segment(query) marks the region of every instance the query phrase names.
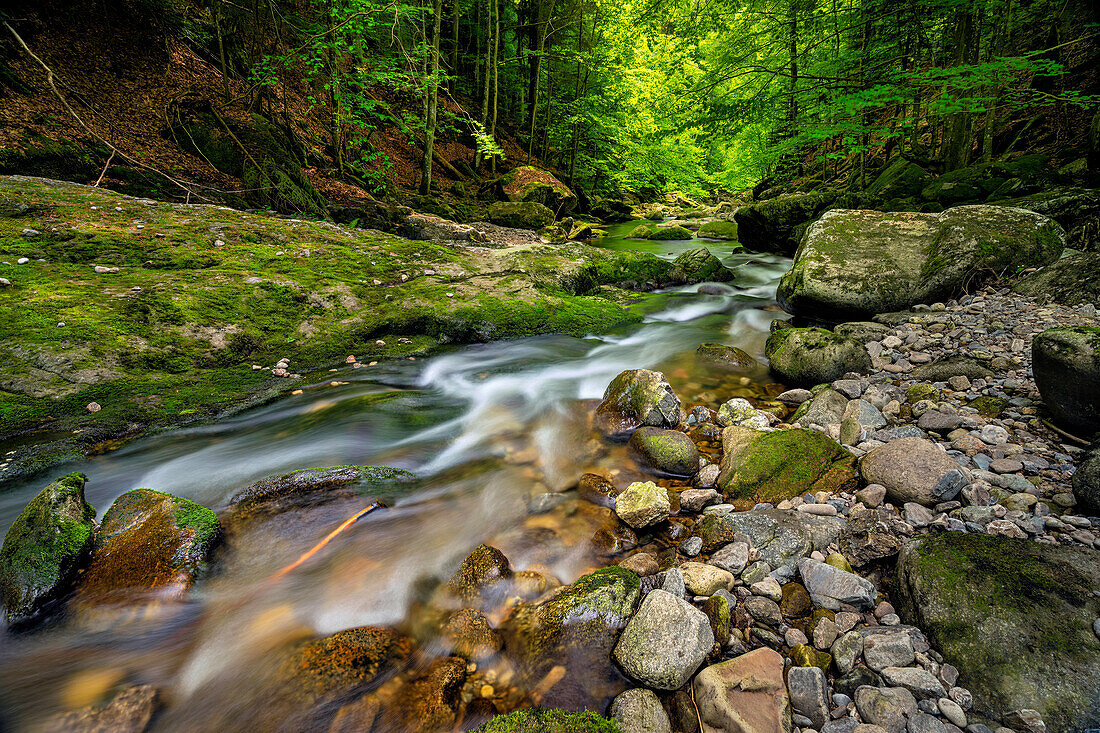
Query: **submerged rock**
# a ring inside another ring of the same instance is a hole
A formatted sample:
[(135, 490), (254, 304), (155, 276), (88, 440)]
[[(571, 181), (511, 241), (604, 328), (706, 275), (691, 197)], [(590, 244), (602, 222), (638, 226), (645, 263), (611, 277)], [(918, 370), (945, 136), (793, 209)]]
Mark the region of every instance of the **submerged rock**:
[(392, 495), (408, 487), (415, 479), (414, 475), (401, 469), (382, 466), (336, 466), (338, 467), (306, 469), (261, 479), (231, 497), (227, 510), (228, 520), (232, 525), (249, 521), (254, 518), (268, 516), (344, 498), (359, 496), (370, 498)]
[(790, 702), (783, 676), (784, 660), (777, 652), (767, 648), (761, 648), (703, 669), (693, 682), (694, 699), (698, 707), (703, 733), (763, 733), (789, 733), (792, 729)]
[(940, 214), (865, 211), (834, 209), (809, 226), (790, 271), (782, 278), (777, 296), (784, 309), (793, 314), (835, 320), (851, 320), (874, 314), (902, 310), (916, 304), (952, 298), (976, 279), (1023, 267), (1047, 264), (1057, 259), (1065, 245), (1065, 231), (1051, 219), (1033, 212), (1005, 207), (980, 205), (955, 207)]
[(594, 420), (595, 427), (608, 437), (619, 439), (629, 436), (637, 427), (646, 426), (662, 428), (675, 428), (681, 421), (681, 402), (662, 373), (649, 370), (640, 369), (623, 371), (614, 378), (605, 391), (602, 402), (596, 408)]
[(582, 577), (571, 585), (562, 587), (543, 600), (517, 605), (499, 628), (505, 642), (505, 651), (515, 662), (523, 678), (533, 686), (542, 680), (553, 667), (561, 665), (566, 672), (543, 699), (543, 704), (567, 707), (574, 709), (593, 708), (630, 686), (611, 663), (611, 654), (621, 630), (627, 625), (640, 596), (641, 582), (636, 574), (620, 567), (605, 567)]
[(447, 583), (447, 591), (462, 601), (488, 607), (503, 599), (509, 582), (514, 576), (507, 557), (495, 547), (484, 544), (477, 547), (466, 557)]
[(1100, 429), (1100, 327), (1051, 328), (1034, 337), (1032, 345), (1034, 379), (1047, 408), (1054, 416), (1055, 420), (1071, 430), (1080, 431), (1086, 436)]
[(104, 705), (90, 707), (57, 716), (51, 719), (48, 724), (48, 730), (69, 733), (143, 733), (148, 730), (153, 717), (160, 706), (158, 690), (150, 685), (134, 685), (125, 688)]
[(280, 675), (286, 695), (295, 700), (312, 702), (344, 697), (400, 670), (412, 655), (412, 641), (393, 630), (382, 627), (364, 626), (346, 630), (301, 644), (281, 666)]
[(718, 487), (728, 499), (752, 499), (756, 501), (776, 503), (809, 491), (823, 490), (832, 493), (855, 490), (858, 486), (858, 476), (854, 458), (844, 448), (827, 436), (814, 430), (802, 429), (763, 431), (733, 426), (724, 429), (722, 434), (723, 452)]
[(906, 546), (899, 559), (896, 604), (903, 618), (921, 628), (948, 662), (956, 667), (972, 694), (976, 713), (997, 720), (1014, 710), (1029, 708), (1038, 710), (1051, 733), (1066, 733), (1100, 725), (1100, 640), (1091, 628), (1100, 611), (1094, 592), (1100, 585), (1100, 552), (1079, 547), (1055, 546), (988, 535), (951, 532), (928, 536)]
[(96, 536), (91, 562), (83, 575), (71, 605), (72, 609), (82, 613), (97, 612), (101, 607), (123, 605), (134, 601), (173, 600), (180, 598), (206, 570), (213, 551), (221, 536), (220, 524), (212, 511), (189, 500), (149, 489), (134, 489), (119, 496), (105, 513)]
[(857, 341), (820, 328), (788, 328), (775, 331), (768, 338), (765, 345), (765, 355), (770, 361), (771, 369), (787, 381), (797, 386), (807, 387), (835, 381), (848, 372), (867, 373), (871, 367), (871, 359), (865, 345)]
[(95, 510), (84, 498), (85, 475), (73, 472), (51, 483), (30, 501), (9, 529), (0, 552), (0, 596), (8, 625), (19, 625), (29, 622), (55, 602), (71, 587), (77, 573), (88, 559), (94, 542)]
[(757, 361), (750, 355), (740, 348), (714, 343), (703, 343), (697, 348), (695, 353), (696, 361), (705, 365), (723, 370), (739, 372), (754, 370), (758, 365)]
[(629, 443), (631, 447), (655, 473), (677, 476), (690, 476), (695, 474), (699, 467), (699, 452), (694, 442), (682, 432), (645, 426), (636, 430), (631, 437)]

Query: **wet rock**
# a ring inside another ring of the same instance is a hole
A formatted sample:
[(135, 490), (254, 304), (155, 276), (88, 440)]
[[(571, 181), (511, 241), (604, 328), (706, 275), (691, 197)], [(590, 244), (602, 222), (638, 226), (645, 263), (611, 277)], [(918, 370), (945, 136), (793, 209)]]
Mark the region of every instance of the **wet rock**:
[(365, 626), (338, 632), (329, 636), (302, 643), (282, 665), (278, 677), (283, 680), (283, 693), (278, 697), (311, 702), (342, 698), (377, 681), (390, 677), (401, 669), (412, 655), (412, 641), (393, 630), (381, 627)]
[(262, 479), (234, 495), (228, 503), (226, 522), (232, 527), (259, 517), (268, 516), (321, 504), (335, 500), (359, 496), (374, 499), (390, 496), (406, 491), (416, 479), (414, 475), (404, 470), (382, 466), (338, 466), (326, 468), (307, 469)]
[(818, 384), (833, 382), (849, 372), (867, 373), (871, 367), (871, 359), (864, 344), (820, 328), (789, 328), (776, 331), (770, 334), (765, 345), (765, 356), (769, 359), (772, 370), (792, 384), (806, 387)]
[(629, 557), (621, 562), (619, 566), (636, 574), (642, 577), (653, 575), (657, 573), (659, 569), (658, 561), (656, 556), (650, 553), (639, 553)]
[(724, 429), (722, 434), (723, 452), (718, 487), (728, 499), (752, 499), (758, 502), (776, 503), (808, 491), (826, 491), (830, 493), (852, 490), (859, 485), (854, 458), (840, 445), (828, 437), (816, 431), (805, 429), (762, 431), (734, 426)]
[(881, 727), (890, 733), (905, 733), (908, 719), (917, 713), (917, 703), (912, 693), (903, 688), (885, 688), (862, 686), (855, 690), (854, 700), (860, 716), (865, 722)]
[(85, 475), (73, 472), (51, 483), (30, 501), (9, 529), (0, 552), (0, 597), (8, 624), (17, 626), (31, 622), (36, 616), (45, 611), (71, 587), (77, 573), (89, 558), (94, 539), (95, 523), (95, 510), (84, 498)]
[(1094, 327), (1051, 328), (1034, 337), (1032, 344), (1032, 361), (1035, 381), (1045, 405), (1057, 421), (1071, 431), (1077, 431), (1086, 436), (1100, 429), (1100, 328)]
[(675, 428), (680, 422), (680, 401), (662, 373), (646, 370), (627, 370), (615, 377), (605, 391), (602, 402), (597, 406), (594, 419), (595, 427), (607, 436), (618, 439), (625, 438), (639, 427)]
[(479, 607), (490, 606), (502, 599), (506, 591), (508, 581), (514, 576), (507, 558), (499, 549), (483, 544), (477, 547), (464, 559), (459, 568), (448, 581), (447, 590), (454, 596), (462, 601), (475, 604)]
[(593, 504), (613, 509), (618, 492), (614, 484), (602, 476), (591, 473), (586, 473), (581, 476), (578, 486), (578, 493), (581, 498)]
[(180, 598), (206, 570), (211, 555), (221, 536), (221, 529), (217, 518), (212, 511), (189, 500), (148, 489), (134, 489), (119, 496), (104, 515), (96, 537), (91, 561), (82, 578), (69, 608), (86, 614), (101, 611), (100, 606), (119, 606), (135, 600), (174, 600)]
[(1022, 706), (1037, 709), (1052, 731), (1068, 731), (1097, 726), (1100, 711), (1092, 704), (1100, 695), (1100, 641), (1090, 628), (1096, 614), (1092, 593), (1100, 584), (1100, 552), (1079, 547), (1057, 546), (977, 534), (950, 532), (924, 537), (903, 550), (898, 561), (898, 594), (893, 600), (904, 619), (919, 626), (972, 690), (975, 711), (995, 720)]
[(728, 517), (716, 514), (705, 514), (696, 526), (696, 532), (703, 542), (702, 551), (705, 553), (712, 552), (733, 542), (737, 533), (737, 529)]
[(815, 728), (820, 729), (829, 718), (829, 704), (827, 696), (827, 684), (825, 673), (817, 667), (792, 667), (789, 671), (787, 681), (788, 690), (791, 706), (794, 712), (804, 716), (810, 720)]
[(645, 426), (637, 429), (630, 438), (629, 445), (642, 459), (646, 465), (658, 474), (678, 476), (692, 476), (699, 470), (699, 453), (693, 441), (682, 432)]
[(731, 602), (725, 595), (716, 593), (704, 602), (702, 609), (709, 619), (714, 636), (716, 648), (720, 650), (725, 648), (729, 644), (731, 636), (731, 617), (732, 613)]
[(561, 680), (543, 699), (543, 704), (551, 708), (557, 703), (590, 709), (603, 705), (607, 699), (629, 687), (611, 662), (611, 654), (621, 631), (629, 621), (640, 596), (641, 584), (637, 575), (621, 567), (606, 567), (584, 576), (545, 599), (517, 605), (499, 628), (505, 643), (505, 651), (515, 662), (525, 683), (534, 686), (544, 679), (554, 666), (563, 666), (566, 671)]
[(619, 723), (624, 733), (671, 733), (671, 723), (657, 696), (650, 689), (636, 688), (620, 693), (611, 703), (610, 716)]
[(803, 585), (792, 581), (782, 586), (781, 593), (780, 607), (784, 617), (795, 619), (810, 615), (813, 609), (811, 598)]
[(939, 214), (863, 211), (833, 209), (810, 225), (790, 271), (783, 278), (778, 289), (778, 301), (789, 313), (836, 320), (845, 320), (906, 309), (917, 303), (928, 303), (954, 296), (984, 273), (1049, 263), (1057, 259), (1065, 245), (1065, 233), (1055, 222), (1042, 215), (1006, 207), (982, 206), (959, 206)]
[[(720, 260), (704, 246), (682, 252), (673, 262), (673, 267), (669, 277), (674, 281), (695, 283), (704, 281), (721, 282), (727, 282), (733, 279), (733, 272), (722, 264)], [(685, 236), (681, 233), (677, 238), (691, 238), (690, 232)]]
[(695, 354), (696, 361), (709, 367), (713, 367), (724, 371), (739, 372), (749, 372), (759, 367), (757, 361), (746, 352), (738, 348), (721, 344), (707, 342), (697, 347)]
[(639, 610), (626, 626), (614, 650), (614, 658), (630, 676), (651, 688), (669, 690), (678, 689), (686, 683), (710, 651), (714, 643), (714, 637), (707, 616), (687, 602), (663, 590), (655, 590), (646, 595)]
[(86, 708), (54, 717), (48, 723), (48, 730), (67, 733), (143, 733), (148, 730), (153, 717), (160, 705), (158, 691), (150, 685), (135, 685), (125, 688), (104, 705)]
[[(845, 558), (855, 567), (863, 567), (873, 562), (896, 556), (907, 538), (909, 529), (897, 515), (889, 510), (880, 508), (861, 512), (852, 516), (841, 530), (839, 540), (839, 547)], [(885, 488), (880, 487), (874, 498), (885, 494)]]
[(840, 610), (842, 604), (851, 605), (860, 608), (873, 608), (876, 592), (873, 584), (859, 576), (809, 558), (803, 558), (798, 565), (803, 582), (815, 605), (832, 610)]
[(502, 644), (500, 637), (492, 628), (484, 614), (474, 609), (463, 609), (451, 615), (440, 631), (441, 640), (447, 653), (472, 661), (484, 661), (500, 651)]
[(897, 503), (912, 502), (930, 506), (953, 499), (968, 482), (956, 462), (934, 443), (926, 439), (914, 437), (904, 437), (874, 448), (860, 460), (860, 470), (866, 482), (885, 486), (889, 497)]
[(696, 678), (693, 684), (694, 698), (699, 710), (703, 733), (725, 733), (731, 731), (742, 733), (754, 733), (791, 731), (791, 707), (783, 677), (783, 657), (771, 649), (761, 648), (727, 661), (707, 667)]
[(789, 655), (794, 666), (811, 667), (817, 667), (825, 671), (828, 669), (832, 661), (831, 655), (825, 652), (819, 651), (807, 644), (798, 644), (790, 649)]
[(400, 705), (391, 708), (396, 714), (396, 730), (406, 733), (433, 733), (437, 731), (451, 729), (454, 725), (461, 700), (461, 692), (467, 676), (466, 661), (455, 657), (446, 657), (432, 661), (426, 671), (402, 688)]
[(615, 510), (617, 515), (627, 524), (636, 529), (652, 526), (670, 517), (671, 507), (667, 490), (651, 482), (634, 482), (617, 497)]

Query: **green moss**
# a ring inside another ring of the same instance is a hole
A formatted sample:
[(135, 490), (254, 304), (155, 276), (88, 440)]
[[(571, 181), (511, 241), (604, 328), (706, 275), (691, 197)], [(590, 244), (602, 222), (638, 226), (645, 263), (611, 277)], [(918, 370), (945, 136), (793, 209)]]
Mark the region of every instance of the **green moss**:
[(835, 441), (817, 431), (802, 429), (764, 432), (744, 430), (749, 439), (740, 445), (727, 447), (720, 487), (727, 498), (777, 503), (809, 491), (825, 490), (831, 493), (855, 488), (857, 479), (854, 458)]
[(496, 717), (476, 729), (474, 733), (623, 733), (616, 721), (602, 717), (593, 712), (571, 713), (560, 710), (547, 710), (540, 709), (517, 711)]
[(652, 240), (664, 241), (677, 240), (688, 240), (693, 238), (692, 232), (684, 227), (677, 225), (664, 227), (662, 226), (655, 227), (650, 233), (648, 238)]

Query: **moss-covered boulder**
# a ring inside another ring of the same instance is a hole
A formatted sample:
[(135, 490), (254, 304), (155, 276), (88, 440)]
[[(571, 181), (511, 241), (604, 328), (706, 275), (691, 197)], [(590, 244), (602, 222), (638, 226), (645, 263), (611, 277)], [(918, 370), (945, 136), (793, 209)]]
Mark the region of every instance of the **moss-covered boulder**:
[(651, 229), (647, 238), (651, 240), (663, 241), (684, 240), (689, 240), (693, 238), (692, 232), (688, 229), (682, 226), (675, 224), (670, 225), (660, 225), (656, 226)]
[(1051, 328), (1035, 336), (1032, 343), (1032, 360), (1034, 377), (1045, 405), (1058, 422), (1070, 429), (1088, 435), (1100, 430), (1100, 328), (1096, 327)]
[(630, 438), (629, 445), (641, 459), (645, 466), (655, 473), (679, 476), (692, 476), (698, 471), (699, 453), (692, 439), (682, 432), (651, 427), (640, 427)]
[(537, 230), (547, 226), (554, 222), (555, 218), (553, 211), (544, 205), (535, 201), (521, 202), (502, 201), (491, 204), (489, 211), (489, 221), (495, 224), (511, 228)]
[(222, 535), (219, 521), (211, 510), (187, 499), (148, 489), (134, 489), (119, 496), (105, 513), (96, 535), (91, 562), (82, 577), (69, 609), (84, 614), (137, 601), (172, 600), (180, 598), (207, 569), (212, 553)]
[(979, 280), (1055, 261), (1065, 247), (1065, 233), (1055, 221), (1034, 212), (1005, 207), (981, 205), (955, 207), (938, 214), (908, 213), (834, 209), (809, 226), (790, 271), (782, 277), (777, 296), (785, 311), (820, 319), (855, 320), (875, 314), (908, 309), (911, 305), (952, 298)]
[(933, 181), (934, 177), (918, 164), (904, 157), (898, 157), (884, 168), (864, 191), (865, 196), (882, 201), (916, 196)]
[(805, 230), (805, 226), (821, 213), (830, 201), (825, 195), (796, 193), (782, 195), (738, 209), (733, 216), (739, 232), (738, 239), (747, 250), (771, 252), (788, 256), (793, 255)]
[(84, 498), (85, 475), (73, 472), (51, 483), (30, 501), (8, 530), (0, 554), (0, 598), (8, 624), (16, 626), (28, 623), (58, 600), (71, 586), (77, 573), (87, 561), (94, 541), (96, 511)]
[(738, 238), (738, 228), (736, 222), (723, 219), (716, 219), (705, 223), (698, 229), (697, 234), (700, 238), (716, 239), (730, 241), (736, 241)]
[(227, 521), (237, 524), (262, 516), (270, 516), (335, 500), (359, 496), (372, 499), (388, 498), (408, 490), (417, 477), (407, 471), (385, 466), (338, 466), (323, 468), (304, 469), (262, 479), (235, 494), (230, 500), (227, 510)]
[(627, 236), (628, 238), (639, 239), (648, 239), (653, 230), (653, 226), (645, 224), (641, 224), (633, 228)]
[(1100, 252), (1100, 191), (1095, 189), (1075, 188), (1057, 188), (1042, 191), (1031, 195), (997, 201), (998, 205), (1011, 206), (1037, 212), (1056, 220), (1067, 231), (1067, 247), (1080, 251)]
[(626, 438), (638, 427), (647, 426), (662, 428), (675, 428), (681, 420), (681, 402), (662, 373), (649, 370), (638, 369), (623, 371), (613, 379), (604, 392), (603, 399), (596, 409), (594, 416), (594, 426), (606, 436), (617, 439)]
[(722, 435), (723, 451), (718, 486), (727, 499), (750, 499), (755, 501), (776, 503), (809, 492), (823, 490), (831, 493), (855, 490), (858, 486), (858, 473), (854, 457), (840, 445), (827, 436), (817, 431), (806, 429), (763, 431), (737, 426), (724, 428)]
[(1071, 306), (1100, 303), (1100, 251), (1067, 253), (1058, 261), (1015, 280), (1013, 284), (1013, 291), (1043, 300), (1048, 299), (1061, 304)]
[(1050, 733), (1064, 733), (1100, 726), (1100, 641), (1092, 627), (1100, 612), (1100, 600), (1093, 593), (1100, 584), (1100, 552), (1079, 547), (1055, 546), (989, 535), (950, 532), (928, 536), (905, 547), (899, 559), (895, 603), (904, 619), (922, 629), (947, 661), (959, 669), (961, 683), (973, 693), (975, 713), (1000, 721), (1007, 712), (1027, 707), (1039, 711)]
[(835, 381), (848, 372), (868, 372), (871, 367), (871, 359), (865, 345), (857, 341), (820, 328), (789, 328), (776, 331), (770, 334), (765, 345), (765, 355), (769, 360), (772, 371), (793, 385), (806, 387)]
[(345, 630), (300, 644), (282, 664), (277, 676), (291, 699), (311, 701), (342, 698), (400, 670), (412, 655), (413, 647), (411, 640), (386, 627), (364, 626)]
[(577, 206), (578, 198), (568, 187), (549, 172), (530, 166), (520, 166), (501, 177), (497, 183), (504, 197), (513, 202), (534, 202), (546, 207), (558, 218), (568, 216)]
[(759, 365), (756, 359), (742, 349), (717, 343), (708, 342), (702, 344), (696, 349), (695, 358), (698, 363), (723, 371), (746, 372), (756, 369)]
[(497, 716), (475, 729), (474, 733), (624, 733), (619, 725), (613, 720), (600, 716), (593, 712), (572, 713), (557, 709), (530, 709)]
[(733, 278), (733, 272), (722, 264), (719, 259), (703, 246), (680, 254), (673, 262), (673, 269), (669, 277), (675, 281), (694, 282), (708, 281), (727, 282)]
[(450, 594), (464, 602), (484, 606), (491, 606), (502, 598), (514, 573), (506, 556), (498, 549), (486, 544), (480, 544), (462, 562), (459, 568), (448, 581), (447, 589)]
[(543, 699), (544, 704), (572, 709), (601, 708), (605, 701), (630, 686), (611, 661), (611, 655), (620, 634), (632, 615), (639, 599), (641, 584), (637, 575), (621, 567), (605, 567), (585, 576), (546, 599), (516, 606), (501, 627), (506, 652), (515, 662), (522, 675), (528, 682), (539, 683), (554, 666), (563, 665), (565, 673)]

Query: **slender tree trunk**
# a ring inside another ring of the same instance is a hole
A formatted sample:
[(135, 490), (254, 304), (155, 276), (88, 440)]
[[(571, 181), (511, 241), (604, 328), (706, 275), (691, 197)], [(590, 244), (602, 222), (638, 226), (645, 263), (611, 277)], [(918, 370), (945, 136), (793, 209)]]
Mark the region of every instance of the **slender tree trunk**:
[(222, 1), (218, 0), (212, 7), (212, 12), (216, 33), (222, 77), (224, 99), (228, 103), (230, 96), (230, 91), (227, 58), (225, 50), (221, 21), (222, 11)]
[(336, 51), (336, 7), (335, 0), (329, 0), (329, 25), (328, 42), (325, 52), (326, 60), (329, 70), (328, 99), (330, 111), (330, 138), (338, 171), (343, 174), (345, 165), (339, 106), (339, 94), (338, 87), (340, 82), (338, 66), (340, 61)]
[(419, 193), (426, 195), (430, 193), (435, 134), (437, 123), (438, 95), (438, 77), (439, 73), (442, 0), (434, 0), (432, 8), (432, 30), (428, 53), (430, 60), (430, 73), (426, 81), (426, 107), (424, 156), (422, 166), (422, 175)]
[[(489, 131), (491, 136), (495, 138), (498, 118), (499, 100), (499, 60), (500, 38), (500, 9), (499, 0), (491, 0), (494, 12), (493, 50), (492, 73), (492, 110), (491, 125)], [(492, 176), (496, 174), (497, 155), (493, 154), (490, 160), (490, 172)]]

